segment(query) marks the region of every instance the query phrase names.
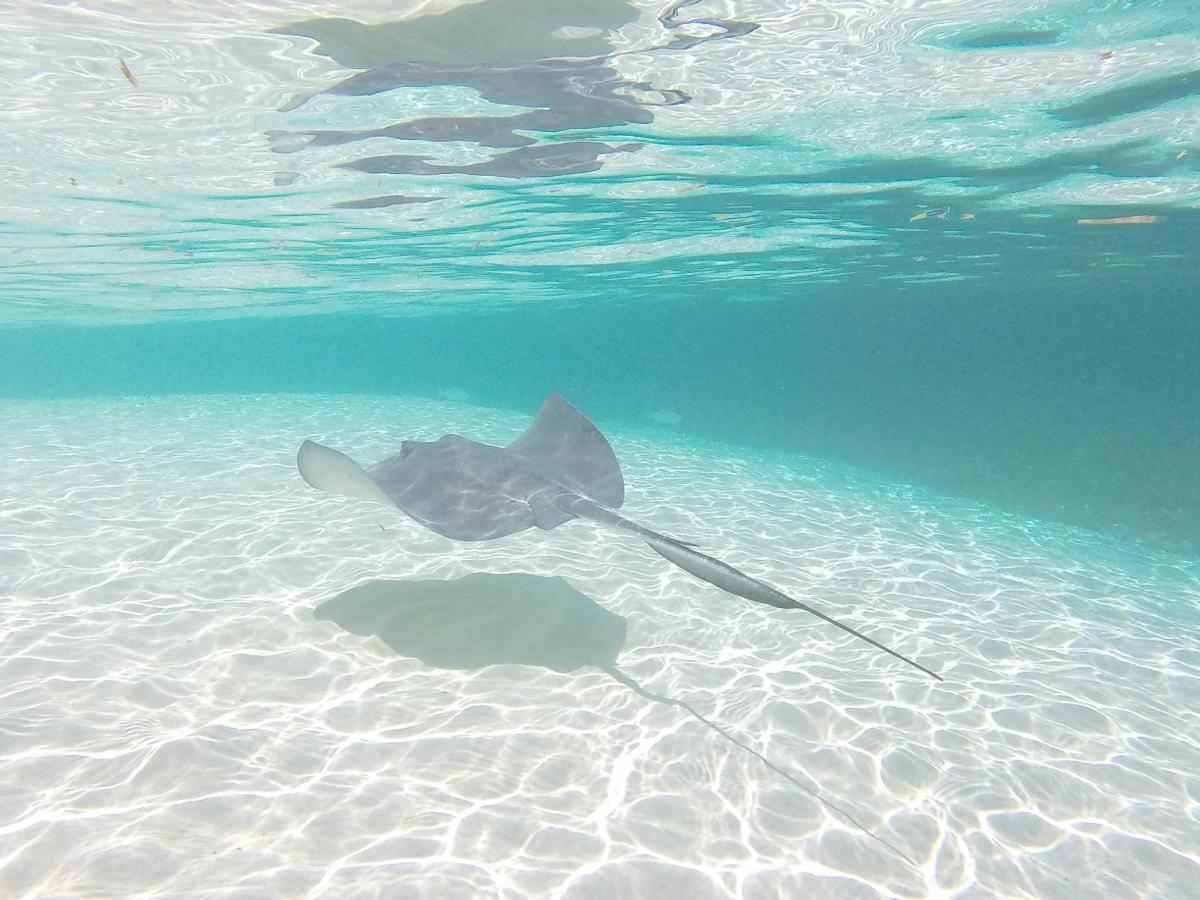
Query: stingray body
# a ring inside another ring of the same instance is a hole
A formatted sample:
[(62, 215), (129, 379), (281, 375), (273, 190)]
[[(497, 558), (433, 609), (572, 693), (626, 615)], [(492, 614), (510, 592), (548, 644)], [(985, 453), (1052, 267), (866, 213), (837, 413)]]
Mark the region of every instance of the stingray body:
[(778, 608), (804, 610), (939, 680), (939, 675), (860, 632), (683, 542), (652, 531), (613, 512), (624, 502), (624, 479), (611, 445), (595, 426), (559, 394), (548, 396), (532, 424), (508, 447), (491, 446), (450, 433), (433, 442), (404, 441), (398, 454), (364, 470), (343, 453), (306, 440), (298, 453), (298, 468), (303, 478), (314, 488), (394, 506), (434, 532), (455, 540), (474, 541), (495, 539), (534, 527), (550, 530), (579, 517), (639, 537), (664, 558), (693, 575), (729, 593)]

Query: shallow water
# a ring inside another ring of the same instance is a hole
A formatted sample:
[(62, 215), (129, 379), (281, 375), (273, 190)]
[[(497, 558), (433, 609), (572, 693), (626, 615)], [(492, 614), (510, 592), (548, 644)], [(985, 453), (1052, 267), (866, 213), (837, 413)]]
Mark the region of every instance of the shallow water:
[[(0, 678), (5, 715), (6, 895), (151, 895), (708, 896), (919, 896), (956, 891), (985, 896), (1185, 896), (1197, 874), (1198, 719), (1190, 701), (1200, 684), (1200, 581), (1188, 565), (1128, 551), (1080, 530), (1028, 524), (985, 507), (956, 503), (805, 458), (748, 458), (619, 430), (611, 435), (630, 484), (627, 514), (713, 551), (942, 671), (939, 685), (803, 614), (749, 606), (673, 570), (640, 543), (581, 524), (479, 545), (450, 542), (375, 504), (315, 496), (294, 475), (292, 449), (303, 437), (334, 435), (369, 458), (395, 445), (397, 432), (425, 437), (459, 425), (493, 441), (516, 435), (523, 418), (446, 402), (338, 396), (250, 396), (6, 403), (3, 449), (11, 492), (0, 510), (9, 608)], [(513, 573), (561, 577), (543, 599), (504, 580)], [(422, 598), (420, 584), (473, 574), (460, 588)], [(611, 663), (660, 701), (651, 701), (604, 674)], [(723, 735), (673, 703), (682, 701), (729, 734)]]
[[(442, 0), (137, 5), (87, 0), (10, 5), (0, 35), (0, 547), (0, 894), (6, 897), (1114, 897), (1193, 897), (1200, 877), (1200, 467), (1200, 321), (1195, 304), (1200, 196), (1200, 18), (1192, 0), (963, 0), (953, 3)], [(295, 452), (305, 438), (331, 443), (365, 465), (450, 431), (502, 445), (518, 435), (550, 391), (562, 392), (610, 437), (628, 484), (622, 514), (728, 562), (940, 672), (938, 683), (802, 612), (752, 605), (687, 576), (638, 541), (579, 521), (478, 544), (447, 540), (391, 509), (317, 493), (298, 477)]]

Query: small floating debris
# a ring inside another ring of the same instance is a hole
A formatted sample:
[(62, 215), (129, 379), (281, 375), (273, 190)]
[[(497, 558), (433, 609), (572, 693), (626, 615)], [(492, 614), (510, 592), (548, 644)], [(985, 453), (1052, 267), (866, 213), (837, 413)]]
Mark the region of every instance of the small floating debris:
[(137, 87), (138, 85), (138, 80), (131, 72), (123, 58), (119, 57), (118, 58), (119, 69), (121, 73), (132, 86)]
[(1179, 152), (1176, 156), (1176, 160), (1182, 160), (1188, 155), (1188, 151), (1185, 149)]
[(1111, 49), (1106, 49), (1100, 53), (1100, 58), (1105, 60), (1113, 58), (1115, 52)]
[(604, 195), (619, 199), (630, 200), (656, 199), (676, 196), (692, 192), (707, 186), (707, 181), (690, 179), (684, 180), (674, 179), (637, 182), (617, 185), (605, 191)]
[(972, 212), (961, 213), (961, 220), (973, 220), (976, 218), (976, 214)]
[(945, 219), (950, 211), (949, 207), (940, 207), (935, 209), (925, 210), (916, 214), (909, 219), (910, 222), (920, 221), (931, 218)]
[(726, 221), (729, 218), (727, 214), (714, 214), (712, 217), (713, 221), (719, 223)]
[(1156, 215), (1135, 215), (1131, 216), (1106, 218), (1082, 218), (1078, 219), (1078, 224), (1085, 225), (1116, 225), (1139, 224), (1150, 224), (1162, 221), (1163, 217)]

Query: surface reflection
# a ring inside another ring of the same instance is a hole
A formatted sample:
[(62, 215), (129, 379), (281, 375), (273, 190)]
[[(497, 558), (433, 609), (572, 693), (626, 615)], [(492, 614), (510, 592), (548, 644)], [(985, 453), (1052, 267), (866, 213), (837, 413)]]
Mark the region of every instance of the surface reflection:
[[(275, 132), (270, 135), (272, 149), (282, 154), (373, 139), (469, 144), (505, 151), (469, 164), (441, 162), (422, 154), (388, 154), (344, 162), (341, 167), (372, 174), (493, 176), (509, 178), (531, 178), (584, 173), (600, 169), (603, 157), (640, 148), (638, 143), (611, 144), (600, 140), (543, 140), (551, 136), (653, 123), (655, 108), (688, 103), (691, 98), (681, 90), (632, 79), (618, 73), (606, 35), (636, 19), (636, 11), (626, 3), (605, 0), (553, 5), (541, 0), (490, 0), (435, 15), (370, 26), (342, 19), (309, 20), (275, 30), (318, 40), (316, 51), (348, 67), (365, 69), (322, 93), (327, 96), (362, 97), (406, 89), (445, 86), (467, 88), (489, 103), (526, 109), (515, 114), (419, 116), (370, 128)], [(659, 18), (668, 42), (642, 52), (687, 50), (706, 42), (741, 37), (759, 28), (753, 23), (684, 15), (697, 0), (685, 0), (668, 8)], [(284, 109), (297, 110), (312, 96), (299, 98)], [(364, 202), (368, 206), (387, 205), (372, 198)]]

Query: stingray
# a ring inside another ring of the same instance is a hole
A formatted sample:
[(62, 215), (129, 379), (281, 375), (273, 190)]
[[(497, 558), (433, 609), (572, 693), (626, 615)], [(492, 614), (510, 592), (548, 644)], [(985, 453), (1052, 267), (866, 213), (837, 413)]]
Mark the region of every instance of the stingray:
[(301, 476), (311, 486), (331, 493), (373, 501), (399, 509), (425, 527), (445, 537), (466, 542), (497, 539), (534, 527), (550, 530), (577, 518), (641, 538), (657, 553), (685, 571), (733, 595), (781, 609), (801, 609), (940, 681), (941, 676), (863, 633), (737, 569), (696, 549), (696, 545), (660, 534), (613, 512), (624, 503), (624, 478), (612, 447), (598, 429), (564, 398), (554, 392), (546, 398), (532, 424), (506, 448), (447, 434), (435, 441), (404, 440), (398, 453), (365, 470), (340, 451), (305, 440), (296, 459)]

